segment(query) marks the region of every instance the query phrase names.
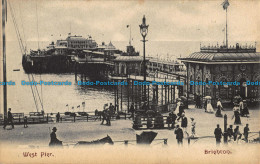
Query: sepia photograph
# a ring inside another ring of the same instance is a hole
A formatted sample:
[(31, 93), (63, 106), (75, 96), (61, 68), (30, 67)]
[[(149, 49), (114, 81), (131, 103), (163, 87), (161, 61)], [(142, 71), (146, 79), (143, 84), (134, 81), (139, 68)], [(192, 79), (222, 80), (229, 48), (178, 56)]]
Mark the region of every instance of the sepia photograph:
[(1, 16), (0, 109), (0, 163), (6, 164), (53, 163), (93, 163), (97, 164), (120, 163), (141, 163), (158, 164), (181, 163), (260, 163), (259, 151), (260, 143), (260, 0), (252, 0), (113, 0), (109, 1), (101, 0), (1, 0)]

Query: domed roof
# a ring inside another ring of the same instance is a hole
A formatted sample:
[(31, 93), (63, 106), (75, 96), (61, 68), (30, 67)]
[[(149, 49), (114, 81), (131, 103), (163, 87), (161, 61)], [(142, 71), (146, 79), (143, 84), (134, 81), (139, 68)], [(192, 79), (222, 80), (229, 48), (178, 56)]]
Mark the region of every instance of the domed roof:
[(187, 61), (185, 60), (194, 61), (211, 62), (248, 62), (253, 61), (260, 62), (260, 53), (255, 52), (241, 53), (232, 53), (234, 52), (229, 53), (211, 52), (197, 52), (190, 54), (188, 57), (184, 58), (180, 58), (180, 60)]

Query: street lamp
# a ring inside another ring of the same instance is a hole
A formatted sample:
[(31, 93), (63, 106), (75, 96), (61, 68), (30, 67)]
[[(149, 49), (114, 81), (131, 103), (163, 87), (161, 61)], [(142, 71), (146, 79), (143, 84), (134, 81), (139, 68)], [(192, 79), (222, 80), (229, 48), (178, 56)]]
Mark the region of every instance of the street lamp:
[[(144, 40), (140, 40), (143, 42), (143, 67), (144, 75), (143, 73), (144, 79), (144, 83), (146, 80), (146, 66), (145, 51), (145, 42), (148, 40), (145, 40), (145, 38), (148, 32), (148, 29), (149, 25), (146, 25), (146, 19), (144, 14), (142, 21), (142, 23), (143, 24), (139, 25), (140, 29), (140, 34), (142, 35), (143, 39)], [(144, 99), (146, 102), (146, 87), (144, 84)]]

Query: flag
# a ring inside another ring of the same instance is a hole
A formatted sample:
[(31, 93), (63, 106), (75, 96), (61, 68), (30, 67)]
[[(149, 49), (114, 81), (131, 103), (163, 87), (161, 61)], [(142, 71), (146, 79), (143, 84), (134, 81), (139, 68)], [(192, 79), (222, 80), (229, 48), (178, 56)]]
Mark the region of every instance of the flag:
[(129, 26), (130, 25), (125, 26), (128, 28)]
[(229, 4), (228, 0), (226, 0), (221, 4), (223, 5), (223, 9), (226, 10), (228, 8)]

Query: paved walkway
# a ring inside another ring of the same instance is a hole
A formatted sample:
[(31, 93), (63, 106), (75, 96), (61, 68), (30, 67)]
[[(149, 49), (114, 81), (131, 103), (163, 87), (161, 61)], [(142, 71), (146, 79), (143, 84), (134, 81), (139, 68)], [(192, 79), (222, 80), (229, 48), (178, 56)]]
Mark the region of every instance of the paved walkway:
[[(136, 134), (140, 134), (143, 130), (132, 130), (132, 120), (117, 120), (111, 122), (113, 126), (100, 125), (100, 121), (96, 122), (86, 122), (64, 123), (59, 123), (39, 124), (31, 125), (27, 128), (25, 128), (21, 125), (16, 125), (14, 130), (5, 130), (1, 127), (0, 137), (0, 141), (8, 144), (16, 146), (21, 145), (30, 145), (47, 146), (49, 142), (50, 136), (49, 138), (50, 131), (54, 126), (58, 129), (57, 133), (57, 137), (61, 140), (67, 142), (86, 141), (90, 141), (102, 138), (109, 134), (113, 141), (134, 140), (136, 139)], [(220, 126), (224, 131), (224, 119), (216, 117), (214, 114), (205, 113), (204, 109), (200, 109), (192, 108), (195, 106), (190, 106), (191, 109), (188, 109), (185, 111), (188, 118), (188, 125), (187, 132), (190, 133), (190, 117), (195, 118), (196, 124), (196, 134), (199, 136), (213, 136), (216, 124), (220, 124)], [(245, 124), (249, 124), (250, 131), (260, 131), (260, 122), (259, 118), (260, 112), (259, 110), (250, 110), (250, 117), (241, 117), (242, 125), (240, 125), (240, 129), (243, 134), (243, 129)], [(174, 131), (165, 129), (163, 130), (155, 130), (151, 129), (145, 131), (154, 131), (158, 132), (157, 139), (162, 138), (168, 138), (168, 145), (176, 145), (176, 141)], [(198, 144), (204, 144), (215, 145), (215, 138), (205, 138), (207, 139), (202, 139), (195, 142), (191, 140), (191, 144), (197, 145)], [(229, 125), (234, 123), (234, 118), (232, 121), (233, 112), (230, 110), (226, 111), (223, 111), (222, 114), (227, 114), (228, 118), (228, 123)], [(185, 139), (183, 144), (187, 145), (187, 141)], [(156, 144), (160, 141), (154, 141), (153, 145)]]

